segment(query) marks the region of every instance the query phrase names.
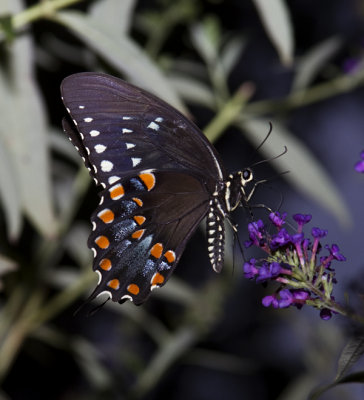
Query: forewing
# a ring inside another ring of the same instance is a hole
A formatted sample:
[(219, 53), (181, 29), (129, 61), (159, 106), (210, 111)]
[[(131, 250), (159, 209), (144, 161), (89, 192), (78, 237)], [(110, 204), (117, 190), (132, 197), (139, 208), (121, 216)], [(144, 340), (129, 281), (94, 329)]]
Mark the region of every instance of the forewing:
[(98, 272), (100, 280), (90, 299), (94, 298), (105, 291), (115, 301), (122, 302), (129, 298), (137, 305), (143, 303), (154, 288), (164, 285), (176, 266), (188, 240), (208, 210), (209, 197), (203, 184), (191, 175), (179, 172), (144, 172), (133, 177), (121, 180), (106, 188), (101, 194), (101, 202), (92, 217), (93, 230), (87, 243), (94, 253), (94, 270)]
[(74, 133), (77, 129), (79, 136), (77, 146), (81, 155), (85, 160), (86, 166), (92, 169), (91, 174), (100, 183), (106, 185), (117, 178), (134, 175), (143, 170), (156, 168), (160, 170), (181, 169), (203, 176), (210, 189), (214, 190), (215, 182), (225, 180), (225, 172), (218, 154), (200, 130), (190, 121), (175, 109), (163, 101), (143, 90), (114, 77), (97, 73), (80, 73), (65, 78), (61, 86), (62, 98), (74, 126), (72, 130), (69, 123), (64, 123), (66, 133), (75, 142)]

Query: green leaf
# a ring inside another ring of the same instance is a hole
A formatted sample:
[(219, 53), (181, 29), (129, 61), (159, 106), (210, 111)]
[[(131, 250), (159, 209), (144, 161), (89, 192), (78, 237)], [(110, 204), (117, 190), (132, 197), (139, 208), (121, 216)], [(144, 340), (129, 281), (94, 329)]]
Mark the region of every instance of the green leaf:
[(338, 366), (337, 375), (335, 379), (337, 381), (341, 380), (349, 369), (357, 362), (364, 352), (364, 336), (360, 336), (351, 338), (344, 348), (341, 354), (338, 362)]
[(136, 5), (136, 0), (104, 0), (93, 3), (90, 8), (90, 12), (92, 17), (101, 21), (107, 21), (105, 27), (111, 35), (118, 37), (128, 33), (130, 28), (133, 17), (132, 13)]
[(126, 36), (115, 37), (109, 33), (103, 24), (97, 20), (80, 12), (72, 11), (64, 11), (53, 15), (52, 19), (65, 26), (114, 67), (126, 75), (128, 79), (152, 92), (156, 93), (166, 101), (183, 112), (186, 111), (178, 96), (157, 66), (143, 51), (133, 40)]
[(173, 86), (181, 96), (187, 103), (191, 103), (195, 104), (202, 105), (213, 110), (216, 104), (215, 99), (211, 90), (208, 86), (203, 84), (200, 80), (195, 79), (190, 76), (175, 73), (169, 77), (169, 80)]
[(342, 44), (341, 38), (337, 37), (333, 37), (324, 41), (317, 45), (313, 48), (306, 54), (300, 58), (296, 66), (296, 72), (292, 86), (292, 92), (306, 88), (315, 78), (320, 70), (322, 70), (322, 66), (332, 57), (335, 55), (340, 48)]
[(282, 0), (253, 0), (257, 8), (266, 32), (270, 38), (278, 53), (281, 61), (284, 65), (290, 65), (293, 59), (294, 43), (293, 31), (290, 17), (288, 9), (284, 1)]
[(247, 43), (246, 39), (241, 37), (242, 36), (238, 36), (232, 38), (226, 43), (221, 51), (220, 57), (222, 66), (223, 66), (226, 75), (229, 75), (232, 70), (235, 66), (241, 56), (241, 54), (245, 48)]
[[(294, 187), (306, 197), (310, 197), (324, 208), (329, 211), (344, 225), (348, 226), (352, 222), (350, 213), (339, 191), (329, 175), (307, 147), (289, 131), (276, 121), (272, 121), (273, 125), (273, 132), (260, 150), (264, 155), (268, 159), (276, 156), (282, 152), (286, 145), (288, 152), (274, 161), (272, 164), (279, 172), (290, 171), (283, 176)], [(269, 121), (262, 119), (253, 119), (242, 121), (239, 125), (250, 141), (256, 146), (260, 145), (267, 134), (269, 127)]]
[[(47, 134), (47, 126), (44, 106), (35, 80), (33, 68), (34, 60), (34, 50), (30, 35), (24, 34), (15, 39), (8, 48), (7, 59), (8, 70), (0, 70), (0, 134), (3, 147), (2, 152), (7, 154), (2, 161), (7, 158), (11, 160), (5, 170), (9, 171), (9, 177), (5, 177), (0, 173), (2, 197), (8, 220), (8, 233), (11, 238), (15, 238), (20, 234), (19, 216), (19, 206), (42, 235), (49, 236), (55, 235), (56, 229), (51, 195), (50, 174), (50, 167), (48, 157)], [(18, 10), (21, 3), (14, 0), (11, 4), (14, 12)], [(9, 204), (10, 199), (13, 203)]]
[(7, 224), (7, 233), (9, 238), (15, 239), (19, 236), (22, 227), (21, 208), (21, 202), (19, 190), (18, 179), (15, 169), (15, 164), (7, 147), (3, 132), (4, 132), (3, 123), (7, 121), (3, 119), (3, 115), (7, 110), (3, 108), (1, 99), (6, 99), (7, 94), (3, 86), (3, 82), (0, 75), (0, 194), (1, 204), (4, 209), (4, 213)]

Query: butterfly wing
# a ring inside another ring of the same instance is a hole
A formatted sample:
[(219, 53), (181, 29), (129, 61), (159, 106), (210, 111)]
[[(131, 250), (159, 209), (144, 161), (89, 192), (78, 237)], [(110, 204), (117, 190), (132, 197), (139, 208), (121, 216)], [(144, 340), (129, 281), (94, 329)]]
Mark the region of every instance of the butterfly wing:
[(119, 79), (103, 74), (83, 73), (67, 77), (62, 83), (61, 89), (63, 101), (70, 117), (62, 122), (64, 130), (79, 152), (96, 183), (102, 185), (101, 200), (91, 219), (93, 227), (88, 243), (94, 254), (93, 268), (99, 275), (99, 282), (90, 299), (105, 291), (115, 301), (133, 300), (135, 304), (143, 304), (153, 288), (161, 286), (166, 282), (178, 262), (188, 240), (208, 210), (212, 194), (225, 178), (225, 173), (218, 155), (213, 147), (197, 127), (171, 106), (154, 96)]
[(87, 166), (96, 181), (104, 186), (113, 182), (117, 178), (136, 174), (140, 171), (158, 167), (159, 170), (181, 169), (201, 175), (213, 191), (217, 180), (222, 182), (226, 175), (218, 154), (200, 130), (190, 121), (168, 104), (149, 93), (117, 78), (103, 74), (86, 72), (69, 76), (62, 82), (61, 91), (64, 104), (74, 124), (73, 131), (70, 123), (64, 122), (65, 132), (76, 142), (74, 129), (77, 128), (79, 139), (76, 143), (80, 153), (88, 162)]
[(105, 291), (114, 301), (122, 302), (128, 299), (138, 305), (144, 302), (154, 288), (164, 285), (175, 268), (188, 240), (207, 211), (209, 196), (201, 182), (189, 174), (178, 172), (144, 172), (134, 177), (121, 180), (101, 192), (101, 202), (91, 218), (93, 228), (88, 244), (94, 253), (94, 270), (99, 274), (99, 284), (89, 298), (92, 299)]

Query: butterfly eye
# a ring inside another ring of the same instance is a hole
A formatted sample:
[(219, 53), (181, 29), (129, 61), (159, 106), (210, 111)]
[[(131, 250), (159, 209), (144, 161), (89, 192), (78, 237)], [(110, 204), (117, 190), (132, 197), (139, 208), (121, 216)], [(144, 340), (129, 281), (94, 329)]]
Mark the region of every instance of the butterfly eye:
[(242, 184), (244, 185), (249, 182), (253, 179), (253, 173), (251, 169), (249, 168), (247, 168), (243, 170), (242, 175)]

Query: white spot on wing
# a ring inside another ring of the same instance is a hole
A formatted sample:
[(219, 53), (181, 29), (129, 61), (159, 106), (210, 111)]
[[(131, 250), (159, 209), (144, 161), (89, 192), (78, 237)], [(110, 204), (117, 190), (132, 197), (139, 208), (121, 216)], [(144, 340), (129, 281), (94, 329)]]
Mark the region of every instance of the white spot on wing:
[(126, 147), (127, 149), (131, 149), (131, 148), (135, 147), (135, 144), (131, 143), (126, 143)]
[(102, 279), (102, 275), (100, 271), (96, 270), (94, 271), (97, 273), (98, 277), (98, 281), (97, 285), (99, 285), (100, 284)]
[(98, 144), (94, 146), (94, 148), (97, 153), (101, 153), (105, 151), (107, 147), (101, 144)]
[(132, 301), (133, 301), (133, 298), (129, 295), (126, 295), (122, 296), (120, 300), (126, 299)]
[(161, 117), (159, 117), (154, 120), (157, 122), (162, 122), (164, 119)]
[(92, 222), (92, 231), (95, 231), (96, 229), (96, 224), (93, 220)]
[(112, 176), (108, 178), (108, 182), (110, 185), (116, 182), (116, 181), (120, 180), (120, 177), (116, 176)]
[(94, 137), (98, 136), (100, 133), (98, 130), (91, 130), (90, 133), (91, 136)]
[(87, 118), (84, 118), (84, 122), (89, 123), (93, 121), (93, 118), (89, 117), (85, 117)]
[(96, 297), (98, 297), (106, 294), (106, 296), (107, 294), (109, 298), (112, 298), (112, 295), (110, 291), (103, 291), (99, 293)]
[(153, 120), (148, 126), (148, 128), (152, 129), (157, 131), (160, 128), (158, 124), (156, 124)]
[(140, 163), (142, 159), (140, 158), (136, 158), (132, 157), (131, 159), (132, 161), (133, 167), (137, 166), (139, 163), (140, 165)]
[(111, 161), (107, 160), (103, 160), (100, 165), (101, 165), (101, 170), (104, 172), (110, 172), (113, 168), (113, 163)]
[(91, 249), (93, 253), (94, 258), (96, 258), (97, 254), (97, 252), (95, 248), (91, 248)]
[(129, 133), (134, 132), (132, 130), (127, 128), (123, 128), (122, 131), (122, 133)]
[(83, 105), (79, 105), (79, 109), (84, 109), (86, 107)]
[(123, 116), (123, 120), (131, 120), (132, 118), (133, 117), (127, 116)]

